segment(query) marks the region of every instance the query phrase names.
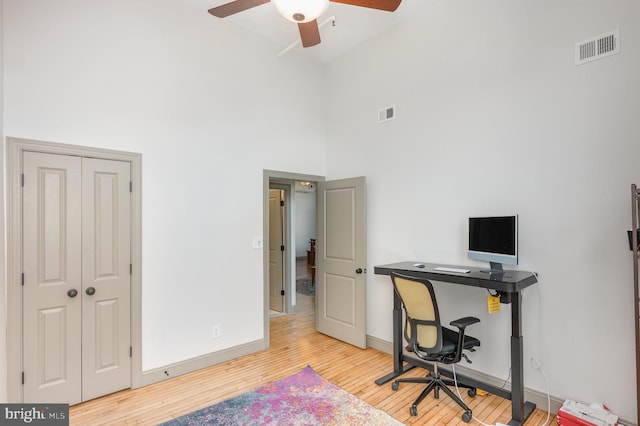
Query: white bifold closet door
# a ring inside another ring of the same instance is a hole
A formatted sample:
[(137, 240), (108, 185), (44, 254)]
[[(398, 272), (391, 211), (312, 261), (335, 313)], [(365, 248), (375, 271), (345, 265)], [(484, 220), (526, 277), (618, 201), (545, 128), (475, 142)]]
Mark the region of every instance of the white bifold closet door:
[(130, 223), (131, 214), (130, 164), (126, 162), (31, 152), (25, 152), (23, 159), (23, 372), (24, 381), (23, 394), (24, 402), (60, 402), (74, 404), (123, 389), (131, 386), (130, 327)]

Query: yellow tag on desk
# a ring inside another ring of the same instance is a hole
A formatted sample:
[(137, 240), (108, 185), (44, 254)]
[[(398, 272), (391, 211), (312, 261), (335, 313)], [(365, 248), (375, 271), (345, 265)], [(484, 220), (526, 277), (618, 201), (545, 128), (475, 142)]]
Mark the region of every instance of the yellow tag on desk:
[(500, 298), (499, 296), (495, 296), (489, 295), (488, 298), (488, 313), (493, 314), (491, 313), (496, 313), (500, 311)]

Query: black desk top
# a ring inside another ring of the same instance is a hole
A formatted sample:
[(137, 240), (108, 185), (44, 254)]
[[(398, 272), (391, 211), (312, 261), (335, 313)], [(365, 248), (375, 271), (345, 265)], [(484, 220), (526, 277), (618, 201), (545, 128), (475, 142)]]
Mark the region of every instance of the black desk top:
[[(502, 273), (493, 273), (481, 272), (489, 268), (476, 268), (467, 266), (434, 264), (416, 261), (407, 261), (373, 267), (376, 275), (391, 275), (392, 271), (406, 275), (421, 278), (425, 278), (431, 280), (492, 289), (502, 292), (515, 293), (537, 282), (536, 276), (532, 272), (506, 270)], [(460, 273), (434, 270), (435, 267), (447, 267), (471, 270), (467, 273)], [(415, 265), (424, 265), (424, 267), (419, 267)]]

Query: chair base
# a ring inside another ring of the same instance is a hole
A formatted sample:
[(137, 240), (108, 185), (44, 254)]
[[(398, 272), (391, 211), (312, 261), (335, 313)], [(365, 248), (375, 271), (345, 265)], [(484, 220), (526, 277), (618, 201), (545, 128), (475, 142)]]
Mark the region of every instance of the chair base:
[[(410, 413), (413, 417), (418, 415), (417, 405), (432, 391), (434, 392), (434, 398), (439, 399), (439, 391), (442, 390), (450, 397), (461, 407), (465, 410), (461, 417), (464, 422), (469, 423), (472, 418), (472, 411), (461, 399), (461, 398), (452, 391), (448, 386), (456, 386), (455, 382), (451, 380), (442, 379), (440, 373), (436, 372), (430, 372), (427, 376), (423, 377), (409, 378), (400, 378), (395, 380), (392, 384), (392, 389), (397, 392), (400, 382), (411, 383), (420, 383), (427, 384), (427, 386), (410, 407)], [(473, 398), (476, 394), (476, 388), (474, 387), (458, 383), (458, 388), (463, 388), (468, 389), (467, 394)]]

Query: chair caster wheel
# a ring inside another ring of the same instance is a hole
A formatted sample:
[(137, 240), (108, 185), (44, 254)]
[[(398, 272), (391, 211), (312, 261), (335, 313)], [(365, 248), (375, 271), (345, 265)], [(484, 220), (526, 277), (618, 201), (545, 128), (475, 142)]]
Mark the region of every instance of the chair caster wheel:
[(397, 391), (399, 387), (399, 383), (396, 381), (394, 381), (391, 386), (391, 387), (393, 391)]
[(461, 417), (462, 419), (465, 423), (469, 423), (471, 421), (472, 417), (472, 412), (470, 411), (466, 411), (468, 412), (463, 413)]
[(416, 406), (414, 405), (410, 407), (410, 412), (411, 416), (416, 416), (418, 415), (418, 411)]
[(468, 389), (467, 394), (468, 392), (468, 396), (473, 397), (477, 396), (476, 395), (476, 389), (474, 388), (470, 389)]

